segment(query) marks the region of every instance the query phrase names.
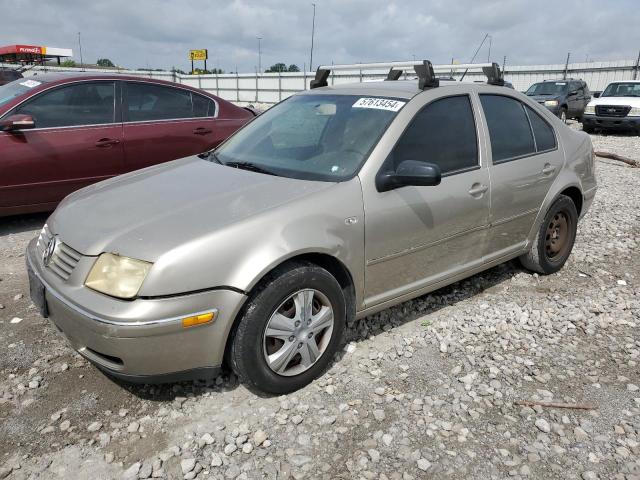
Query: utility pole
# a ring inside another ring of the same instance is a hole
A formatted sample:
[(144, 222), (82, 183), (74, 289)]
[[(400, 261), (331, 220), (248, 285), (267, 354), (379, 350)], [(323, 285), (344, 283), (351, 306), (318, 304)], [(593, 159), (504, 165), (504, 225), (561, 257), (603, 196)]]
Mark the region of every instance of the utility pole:
[(261, 64), (261, 41), (263, 37), (258, 36), (257, 38), (258, 40), (258, 72), (262, 73)]
[(81, 32), (78, 32), (78, 40), (79, 46), (80, 58), (81, 68), (84, 68), (83, 63), (82, 49), (81, 38)]
[(638, 76), (638, 72), (640, 68), (640, 53), (639, 51), (638, 57), (636, 61), (634, 72), (633, 79), (636, 80)]
[(314, 44), (315, 24), (316, 4), (312, 2), (313, 9), (312, 26), (311, 41), (310, 62), (309, 70), (313, 72), (313, 52)]
[(568, 71), (568, 67), (570, 56), (570, 52), (568, 52), (566, 61), (565, 66), (564, 72), (563, 79), (566, 79), (567, 77)]

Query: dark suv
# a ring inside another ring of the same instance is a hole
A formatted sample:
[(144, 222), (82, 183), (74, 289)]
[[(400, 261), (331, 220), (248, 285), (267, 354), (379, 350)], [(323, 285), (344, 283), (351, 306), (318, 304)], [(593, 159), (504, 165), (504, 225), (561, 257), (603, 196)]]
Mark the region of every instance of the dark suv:
[(591, 98), (591, 94), (586, 83), (582, 80), (568, 79), (562, 80), (548, 80), (531, 85), (525, 94), (534, 98), (534, 100), (543, 105), (565, 122), (569, 118), (573, 118), (581, 121), (585, 108)]
[(0, 85), (3, 85), (23, 77), (21, 73), (15, 70), (7, 68), (0, 68)]

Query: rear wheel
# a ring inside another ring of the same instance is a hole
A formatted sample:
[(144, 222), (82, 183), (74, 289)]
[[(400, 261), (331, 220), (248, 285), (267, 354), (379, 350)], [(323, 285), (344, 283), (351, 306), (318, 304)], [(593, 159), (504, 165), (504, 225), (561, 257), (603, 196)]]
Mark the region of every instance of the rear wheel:
[(346, 320), (346, 303), (341, 286), (329, 272), (313, 264), (301, 263), (276, 272), (261, 285), (245, 306), (243, 315), (232, 338), (229, 359), (233, 369), (243, 382), (264, 392), (279, 394), (291, 392), (306, 385), (323, 373), (341, 344)]
[(531, 249), (528, 253), (520, 257), (520, 261), (525, 268), (543, 274), (552, 274), (561, 269), (570, 255), (576, 235), (578, 216), (575, 205), (569, 197), (562, 195), (552, 204), (539, 229)]

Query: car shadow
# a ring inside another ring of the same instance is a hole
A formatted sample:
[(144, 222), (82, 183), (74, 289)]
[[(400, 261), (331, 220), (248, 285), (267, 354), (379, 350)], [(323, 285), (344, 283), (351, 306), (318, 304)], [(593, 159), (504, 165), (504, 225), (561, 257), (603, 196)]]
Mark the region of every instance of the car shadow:
[[(480, 273), (427, 294), (402, 303), (361, 319), (350, 321), (345, 332), (345, 342), (360, 342), (399, 327), (407, 323), (432, 314), (444, 308), (478, 295), (492, 288), (511, 280), (516, 275), (524, 271), (516, 260), (504, 263)], [(178, 397), (198, 397), (206, 393), (222, 393), (234, 390), (240, 384), (237, 376), (225, 368), (218, 378), (184, 382), (148, 385), (130, 384), (115, 378), (109, 377), (114, 382), (141, 399), (157, 402), (175, 401)], [(249, 391), (262, 398), (272, 398), (277, 395), (268, 394), (244, 385)], [(328, 365), (327, 369), (340, 362), (346, 352), (341, 348), (333, 361)]]
[(27, 214), (4, 217), (0, 218), (0, 235), (15, 234), (42, 228), (47, 219), (50, 214), (50, 212)]

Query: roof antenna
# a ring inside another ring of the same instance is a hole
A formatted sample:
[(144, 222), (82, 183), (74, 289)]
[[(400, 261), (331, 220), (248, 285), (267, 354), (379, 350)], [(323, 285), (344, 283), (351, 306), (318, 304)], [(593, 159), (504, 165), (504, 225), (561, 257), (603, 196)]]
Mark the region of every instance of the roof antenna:
[(435, 77), (433, 67), (431, 62), (427, 60), (423, 60), (422, 64), (414, 65), (414, 69), (418, 76), (419, 80), (419, 89), (424, 90), (430, 88), (434, 88), (439, 86), (439, 79)]
[[(478, 47), (473, 56), (471, 59), (470, 63), (472, 64), (481, 48), (489, 36), (489, 34), (487, 33)], [(469, 69), (467, 68), (463, 74), (460, 79), (460, 81), (462, 81), (466, 75)]]

